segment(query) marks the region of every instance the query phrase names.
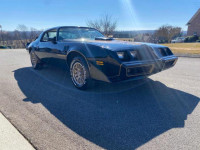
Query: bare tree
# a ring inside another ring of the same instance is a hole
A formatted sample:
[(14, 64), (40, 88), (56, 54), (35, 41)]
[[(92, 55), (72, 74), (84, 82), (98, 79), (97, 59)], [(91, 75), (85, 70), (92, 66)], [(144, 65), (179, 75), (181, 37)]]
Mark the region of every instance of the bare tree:
[(26, 47), (26, 43), (28, 43), (30, 39), (29, 40), (28, 33), (28, 27), (27, 27), (24, 25), (18, 25), (17, 29), (15, 30), (15, 34), (17, 38), (21, 43), (23, 46), (24, 47)]
[(107, 14), (106, 14), (104, 15), (100, 18), (96, 20), (88, 20), (87, 22), (87, 26), (94, 28), (100, 31), (105, 35), (107, 36), (112, 35), (115, 30), (117, 26), (117, 21), (112, 18), (113, 17)]
[(181, 35), (181, 29), (182, 31), (181, 27), (176, 27), (169, 25), (164, 25), (160, 27), (155, 33), (155, 37), (157, 37), (159, 41), (160, 40), (167, 41), (168, 43), (174, 38)]
[(4, 46), (4, 36), (3, 33), (4, 35), (1, 24), (0, 27), (0, 31), (1, 41)]
[(13, 48), (24, 48), (26, 45), (28, 43), (35, 40), (35, 38), (42, 32), (34, 28), (28, 28), (27, 26), (23, 25), (18, 25), (15, 31), (3, 31), (1, 25), (0, 28), (0, 45), (11, 46)]
[(18, 25), (17, 29), (15, 31), (15, 36), (17, 39), (18, 40), (19, 40), (23, 47), (26, 47), (26, 44), (32, 41), (38, 36), (39, 32), (34, 28), (30, 28), (30, 29), (24, 25)]
[(31, 40), (35, 39), (40, 33), (37, 29), (31, 27), (30, 30), (30, 35), (29, 36)]

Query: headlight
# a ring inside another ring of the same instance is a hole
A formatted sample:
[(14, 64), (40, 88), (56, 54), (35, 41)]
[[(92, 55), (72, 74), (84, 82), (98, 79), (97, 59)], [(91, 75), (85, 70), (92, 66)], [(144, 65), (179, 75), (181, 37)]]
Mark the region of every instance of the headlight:
[(135, 51), (130, 51), (132, 57), (135, 58), (137, 57), (137, 52)]
[(124, 59), (125, 57), (125, 52), (117, 52), (117, 54), (120, 59)]

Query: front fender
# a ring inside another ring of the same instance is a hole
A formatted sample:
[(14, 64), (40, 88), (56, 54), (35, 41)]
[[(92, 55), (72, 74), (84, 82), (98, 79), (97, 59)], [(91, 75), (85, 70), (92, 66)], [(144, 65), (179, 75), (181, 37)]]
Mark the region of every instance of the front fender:
[[(120, 67), (120, 63), (112, 57), (110, 51), (107, 49), (101, 47), (88, 44), (83, 44), (81, 47), (80, 45), (76, 46), (70, 47), (67, 53), (67, 59), (68, 61), (70, 57), (70, 54), (75, 53), (76, 53), (84, 57), (87, 62), (90, 73), (91, 78), (97, 80), (106, 81), (104, 82), (109, 82), (109, 77), (117, 76), (119, 75)], [(98, 65), (97, 61), (99, 61), (103, 62), (103, 65)]]

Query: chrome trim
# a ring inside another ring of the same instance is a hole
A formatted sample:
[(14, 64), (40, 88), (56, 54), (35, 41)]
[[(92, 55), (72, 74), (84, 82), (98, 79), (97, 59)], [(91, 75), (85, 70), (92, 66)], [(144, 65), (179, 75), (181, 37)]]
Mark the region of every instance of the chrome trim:
[(81, 63), (77, 62), (74, 64), (73, 64), (71, 72), (72, 81), (76, 84), (74, 85), (79, 85), (77, 86), (82, 87), (86, 82), (86, 72), (85, 68)]

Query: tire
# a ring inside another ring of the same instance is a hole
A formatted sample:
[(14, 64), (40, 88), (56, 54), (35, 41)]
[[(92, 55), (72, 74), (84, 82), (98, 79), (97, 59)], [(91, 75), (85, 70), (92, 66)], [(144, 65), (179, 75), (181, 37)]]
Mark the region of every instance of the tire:
[(32, 67), (37, 70), (38, 69), (42, 68), (41, 67), (40, 61), (36, 54), (35, 55), (34, 51), (30, 51), (30, 56)]
[(76, 57), (74, 57), (70, 64), (70, 73), (72, 82), (75, 87), (81, 90), (84, 90), (92, 86), (92, 81), (90, 77), (88, 66), (86, 62), (82, 57), (78, 56)]

